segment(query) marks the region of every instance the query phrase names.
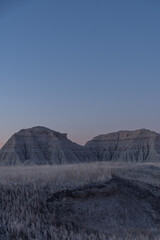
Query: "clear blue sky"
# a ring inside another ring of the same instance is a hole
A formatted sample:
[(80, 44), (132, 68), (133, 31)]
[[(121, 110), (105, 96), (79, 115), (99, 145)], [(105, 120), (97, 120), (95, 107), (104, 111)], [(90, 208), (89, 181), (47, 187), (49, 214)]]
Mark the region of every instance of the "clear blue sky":
[(26, 1), (0, 0), (0, 7), (0, 134), (0, 142), (4, 142), (15, 132), (21, 129), (39, 125), (45, 126), (61, 132), (68, 132), (71, 139), (77, 142), (82, 143), (99, 134), (125, 129), (147, 128), (160, 132), (160, 4), (159, 0), (55, 0), (38, 0)]

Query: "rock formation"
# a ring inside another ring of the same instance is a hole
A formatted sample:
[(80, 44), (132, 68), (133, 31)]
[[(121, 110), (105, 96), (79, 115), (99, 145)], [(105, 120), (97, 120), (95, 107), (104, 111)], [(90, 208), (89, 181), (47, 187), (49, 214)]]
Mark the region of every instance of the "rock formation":
[(13, 135), (8, 141), (2, 148), (0, 152), (0, 165), (34, 165), (53, 164), (57, 164), (74, 163), (94, 161), (97, 160), (94, 154), (93, 154), (85, 148), (67, 139), (67, 134), (63, 134), (49, 129), (44, 127), (35, 127), (28, 129), (24, 129)]
[(33, 165), (54, 164), (77, 163), (81, 162), (104, 161), (112, 161), (135, 162), (160, 162), (160, 134), (154, 132), (149, 130), (143, 129), (138, 130), (134, 131), (121, 131), (113, 133), (100, 135), (87, 142), (85, 146), (81, 146), (67, 139), (67, 134), (63, 134), (49, 129), (44, 127), (35, 127), (28, 129), (24, 129), (13, 135), (3, 147), (0, 151), (0, 165)]
[(97, 157), (99, 161), (114, 161), (137, 162), (160, 162), (160, 134), (154, 132), (149, 130), (143, 129), (139, 129), (141, 130), (131, 131), (121, 131), (113, 133), (101, 135), (94, 138), (85, 145), (87, 149), (89, 148), (91, 152), (93, 152)]

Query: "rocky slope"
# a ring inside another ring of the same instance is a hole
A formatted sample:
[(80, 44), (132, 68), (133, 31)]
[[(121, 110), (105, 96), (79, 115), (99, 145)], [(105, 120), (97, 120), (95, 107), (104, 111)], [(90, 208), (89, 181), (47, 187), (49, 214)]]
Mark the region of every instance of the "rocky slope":
[(114, 161), (137, 162), (148, 162), (155, 161), (160, 162), (160, 134), (154, 132), (149, 130), (143, 129), (139, 129), (141, 130), (131, 131), (121, 131), (113, 133), (101, 135), (94, 138), (85, 145), (87, 149), (89, 148), (97, 157), (99, 161)]
[(134, 131), (121, 131), (113, 133), (100, 135), (87, 142), (85, 146), (81, 146), (67, 139), (67, 134), (63, 134), (49, 129), (44, 127), (35, 127), (28, 129), (24, 129), (13, 135), (3, 147), (0, 151), (0, 165), (33, 165), (54, 164), (77, 163), (81, 162), (102, 161), (109, 161), (132, 162), (160, 162), (160, 134), (154, 132), (149, 130), (143, 129), (138, 130)]
[(44, 127), (36, 127), (28, 129), (24, 129), (13, 135), (3, 147), (0, 152), (0, 165), (32, 165), (39, 164), (37, 165), (48, 164), (61, 164), (70, 163), (87, 162), (97, 160), (94, 154), (93, 154), (85, 148), (67, 139), (67, 134), (63, 134), (49, 129)]

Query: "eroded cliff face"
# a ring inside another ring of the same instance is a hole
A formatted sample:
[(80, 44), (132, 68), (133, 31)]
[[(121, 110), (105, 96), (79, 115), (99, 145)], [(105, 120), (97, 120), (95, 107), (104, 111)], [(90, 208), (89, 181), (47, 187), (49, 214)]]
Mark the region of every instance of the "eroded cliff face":
[(36, 127), (28, 129), (24, 129), (13, 135), (3, 147), (0, 152), (0, 165), (32, 165), (55, 164), (77, 163), (82, 162), (107, 161), (140, 162), (160, 162), (160, 134), (147, 130), (143, 129), (134, 131), (121, 131), (113, 133), (100, 135), (87, 142), (85, 146), (81, 146), (71, 141), (67, 138), (67, 134), (54, 131), (44, 127)]
[(61, 164), (70, 163), (87, 162), (97, 160), (95, 156), (92, 152), (81, 146), (67, 139), (67, 134), (63, 134), (49, 129), (44, 127), (33, 127), (35, 128), (25, 129), (20, 131), (12, 136), (0, 151), (0, 165), (31, 165), (54, 164)]
[(99, 161), (114, 161), (137, 162), (153, 162), (151, 161), (157, 162), (155, 161), (160, 162), (160, 134), (144, 129), (139, 129), (141, 130), (131, 131), (121, 131), (113, 133), (101, 135), (94, 138), (90, 141), (86, 143), (85, 147), (90, 149), (97, 157)]

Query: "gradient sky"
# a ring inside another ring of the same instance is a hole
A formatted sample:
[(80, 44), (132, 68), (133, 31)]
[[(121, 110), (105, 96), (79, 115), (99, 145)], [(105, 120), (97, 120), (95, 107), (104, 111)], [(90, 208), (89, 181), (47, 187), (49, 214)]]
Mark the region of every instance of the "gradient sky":
[(26, 1), (0, 0), (0, 128), (0, 142), (4, 142), (14, 133), (21, 129), (39, 125), (45, 126), (60, 132), (67, 132), (70, 139), (82, 144), (93, 137), (100, 134), (120, 130), (146, 128), (160, 132), (160, 32), (160, 2), (156, 0), (57, 0), (38, 0)]

